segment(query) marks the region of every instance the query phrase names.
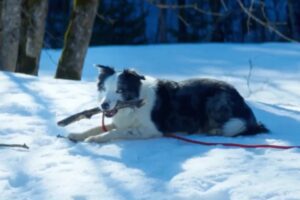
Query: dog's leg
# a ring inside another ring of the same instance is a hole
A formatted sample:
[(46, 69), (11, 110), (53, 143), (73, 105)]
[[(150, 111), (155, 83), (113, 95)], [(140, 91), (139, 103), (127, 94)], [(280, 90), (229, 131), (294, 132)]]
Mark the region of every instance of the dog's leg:
[[(87, 138), (98, 135), (104, 132), (103, 131), (101, 128), (102, 127), (96, 127), (91, 129), (90, 129), (82, 133), (70, 133), (67, 137), (71, 140), (79, 141), (83, 141)], [(114, 129), (114, 125), (111, 124), (106, 126), (107, 130), (112, 130)]]
[(123, 130), (113, 130), (99, 135), (93, 136), (90, 137), (85, 140), (85, 142), (91, 142), (100, 143), (107, 142), (112, 140), (127, 139), (143, 139), (162, 136), (162, 134), (156, 132), (156, 131), (145, 129), (127, 129)]

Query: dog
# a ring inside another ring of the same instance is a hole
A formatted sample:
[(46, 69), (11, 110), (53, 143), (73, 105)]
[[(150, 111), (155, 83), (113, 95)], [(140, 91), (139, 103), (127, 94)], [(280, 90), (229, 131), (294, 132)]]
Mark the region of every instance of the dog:
[[(77, 134), (73, 133), (68, 135), (68, 138), (72, 140), (99, 143), (123, 139), (143, 139), (163, 136), (176, 133), (185, 133), (189, 134), (198, 133), (203, 133), (209, 135), (216, 135), (220, 136), (233, 137), (241, 135), (249, 135), (261, 133), (270, 131), (263, 124), (257, 121), (251, 109), (245, 102), (243, 98), (234, 87), (227, 83), (222, 81), (211, 79), (190, 79), (178, 82), (169, 80), (162, 80), (151, 77), (138, 74), (135, 70), (128, 69), (118, 72), (112, 67), (97, 65), (100, 69), (97, 86), (98, 87), (100, 106), (104, 113), (105, 117), (111, 118), (112, 124), (107, 125), (107, 132), (103, 132), (99, 127), (94, 128), (82, 133)], [(141, 108), (126, 108), (117, 110), (116, 106), (119, 101), (127, 101), (143, 99), (145, 103)]]

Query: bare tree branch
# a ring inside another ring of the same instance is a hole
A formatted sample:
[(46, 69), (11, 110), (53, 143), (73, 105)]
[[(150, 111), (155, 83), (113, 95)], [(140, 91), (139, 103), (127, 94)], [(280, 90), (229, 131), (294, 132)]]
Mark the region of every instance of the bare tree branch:
[(225, 11), (228, 11), (228, 8), (225, 3), (224, 0), (220, 0), (223, 7)]
[(188, 27), (189, 26), (191, 25), (179, 14), (177, 16), (180, 21), (183, 22), (184, 25)]
[[(249, 16), (248, 14), (247, 23), (247, 31), (250, 32), (251, 20), (250, 14)], [(249, 12), (252, 13), (253, 11), (253, 5), (255, 0), (251, 0), (250, 7), (249, 8)]]
[(264, 21), (260, 19), (254, 15), (249, 11), (241, 1), (242, 0), (236, 0), (243, 12), (245, 13), (251, 18), (259, 24), (265, 27), (266, 28), (267, 28), (271, 31), (272, 31), (276, 34), (283, 39), (287, 41), (294, 42), (298, 43), (299, 41), (293, 39), (287, 36), (278, 30), (273, 26), (267, 22)]
[(203, 14), (215, 16), (223, 16), (223, 14), (221, 13), (207, 11), (200, 8), (199, 7), (197, 3), (191, 4), (182, 5), (172, 4), (166, 4), (154, 3), (153, 1), (149, 0), (148, 1), (149, 3), (155, 6), (160, 9), (171, 9), (175, 10), (182, 9), (193, 9), (198, 12)]
[(114, 25), (117, 20), (115, 20), (109, 17), (107, 17), (102, 14), (96, 13), (96, 16), (103, 21), (111, 25)]
[(270, 25), (274, 26), (275, 29), (275, 26), (282, 25), (287, 25), (287, 23), (285, 22), (272, 22), (268, 19), (265, 8), (266, 8), (266, 6), (264, 2), (260, 2), (261, 6), (261, 11), (265, 21), (267, 23)]
[(265, 21), (269, 23), (270, 22), (265, 11), (265, 3), (261, 2), (260, 1), (261, 7), (261, 11), (263, 16), (265, 20)]

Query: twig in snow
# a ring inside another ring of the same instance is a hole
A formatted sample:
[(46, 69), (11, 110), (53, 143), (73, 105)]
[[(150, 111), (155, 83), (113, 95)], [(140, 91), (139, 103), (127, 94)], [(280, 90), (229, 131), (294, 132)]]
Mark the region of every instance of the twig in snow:
[(77, 141), (75, 140), (73, 140), (65, 136), (63, 136), (59, 134), (55, 137), (65, 139), (71, 141), (75, 143), (77, 143)]
[(16, 147), (20, 148), (29, 149), (29, 147), (24, 143), (23, 145), (19, 144), (0, 144), (0, 147)]
[(247, 78), (247, 83), (248, 93), (248, 97), (250, 97), (252, 93), (251, 86), (250, 87), (252, 73), (253, 67), (252, 61), (253, 60), (249, 59), (249, 70)]

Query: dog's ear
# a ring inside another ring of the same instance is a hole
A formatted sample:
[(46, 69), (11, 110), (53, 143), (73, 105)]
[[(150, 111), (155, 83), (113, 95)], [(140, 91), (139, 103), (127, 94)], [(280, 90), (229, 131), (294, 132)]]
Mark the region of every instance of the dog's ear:
[(145, 80), (145, 76), (139, 74), (135, 71), (131, 69), (125, 69), (124, 71), (125, 75), (126, 73), (134, 76), (140, 79), (141, 80)]
[(114, 74), (115, 73), (115, 69), (112, 67), (102, 65), (98, 64), (95, 64), (94, 66), (99, 68), (99, 72), (102, 74)]
[(141, 75), (134, 71), (134, 75), (140, 78), (141, 80), (145, 80), (145, 76), (143, 75)]

